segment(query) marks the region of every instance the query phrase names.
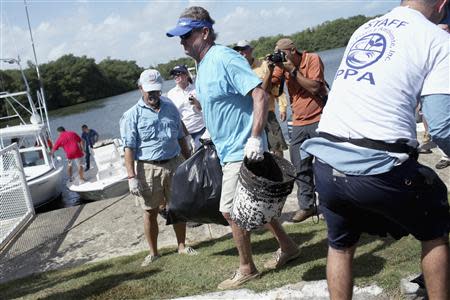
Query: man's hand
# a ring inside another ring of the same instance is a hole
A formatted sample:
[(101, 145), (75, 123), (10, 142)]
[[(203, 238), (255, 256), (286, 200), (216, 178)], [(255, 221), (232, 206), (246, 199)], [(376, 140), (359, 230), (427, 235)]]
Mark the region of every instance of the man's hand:
[(128, 180), (130, 193), (133, 195), (141, 197), (141, 192), (142, 188), (140, 183), (138, 179), (136, 178), (129, 178)]
[(280, 121), (282, 122), (286, 121), (286, 112), (280, 112)]
[(194, 95), (190, 94), (188, 98), (190, 104), (193, 105), (196, 110), (200, 112), (202, 111), (202, 108), (200, 103), (196, 97)]
[(267, 65), (269, 69), (269, 71), (273, 71), (275, 67), (275, 63), (270, 60), (269, 57), (272, 54), (268, 54), (265, 56), (265, 60), (267, 63)]
[(262, 146), (262, 141), (261, 137), (253, 137), (253, 136), (248, 139), (244, 149), (244, 153), (247, 158), (251, 161), (260, 161), (264, 159), (264, 152)]
[(285, 61), (287, 62), (283, 62), (283, 66), (284, 70), (290, 73), (295, 69), (295, 67), (294, 63), (289, 60)]

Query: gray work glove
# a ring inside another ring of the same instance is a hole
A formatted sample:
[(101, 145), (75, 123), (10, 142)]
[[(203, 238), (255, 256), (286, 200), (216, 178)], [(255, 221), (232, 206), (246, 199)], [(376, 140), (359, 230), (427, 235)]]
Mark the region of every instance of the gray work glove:
[(250, 137), (247, 141), (247, 142), (244, 149), (244, 153), (247, 158), (251, 161), (260, 161), (264, 159), (264, 153), (262, 145), (262, 141), (261, 137)]
[(131, 178), (129, 179), (128, 180), (130, 193), (133, 195), (141, 197), (141, 192), (142, 188), (140, 182), (137, 178)]

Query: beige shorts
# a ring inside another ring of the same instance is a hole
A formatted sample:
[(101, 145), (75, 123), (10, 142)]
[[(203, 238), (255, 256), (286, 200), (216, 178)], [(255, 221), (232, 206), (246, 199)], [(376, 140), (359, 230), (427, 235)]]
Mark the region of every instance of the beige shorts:
[(72, 166), (74, 161), (75, 161), (78, 167), (84, 167), (84, 164), (85, 160), (83, 155), (82, 157), (73, 159), (68, 159), (68, 166), (70, 167)]
[(149, 210), (158, 208), (160, 204), (170, 202), (172, 178), (176, 169), (184, 160), (181, 156), (178, 156), (162, 164), (155, 164), (138, 161), (136, 169), (138, 174), (136, 176), (142, 187), (141, 193), (142, 197), (137, 197), (140, 205), (144, 210)]
[(237, 185), (239, 174), (240, 168), (242, 164), (242, 160), (237, 162), (226, 163), (222, 168), (223, 173), (222, 186), (222, 191), (220, 201), (220, 212), (225, 213), (230, 213), (232, 209), (232, 206), (235, 192)]

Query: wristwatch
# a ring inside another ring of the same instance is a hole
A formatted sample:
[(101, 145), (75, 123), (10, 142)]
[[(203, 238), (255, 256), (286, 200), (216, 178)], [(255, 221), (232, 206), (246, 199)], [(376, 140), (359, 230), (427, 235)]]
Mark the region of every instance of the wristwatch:
[(294, 78), (298, 77), (297, 76), (298, 69), (296, 66), (291, 72), (291, 76)]

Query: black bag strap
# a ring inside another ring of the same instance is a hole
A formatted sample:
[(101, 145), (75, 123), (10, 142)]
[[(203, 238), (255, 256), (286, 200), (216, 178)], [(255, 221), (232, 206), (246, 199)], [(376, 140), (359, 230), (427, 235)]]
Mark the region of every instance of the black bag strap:
[(328, 133), (324, 132), (319, 132), (319, 137), (322, 137), (332, 142), (339, 143), (346, 142), (362, 147), (376, 150), (392, 152), (393, 153), (405, 153), (410, 155), (410, 157), (414, 157), (417, 153), (417, 149), (406, 144), (406, 140), (401, 139), (394, 143), (387, 143), (383, 141), (379, 140), (375, 140), (366, 138), (357, 139), (338, 137)]

